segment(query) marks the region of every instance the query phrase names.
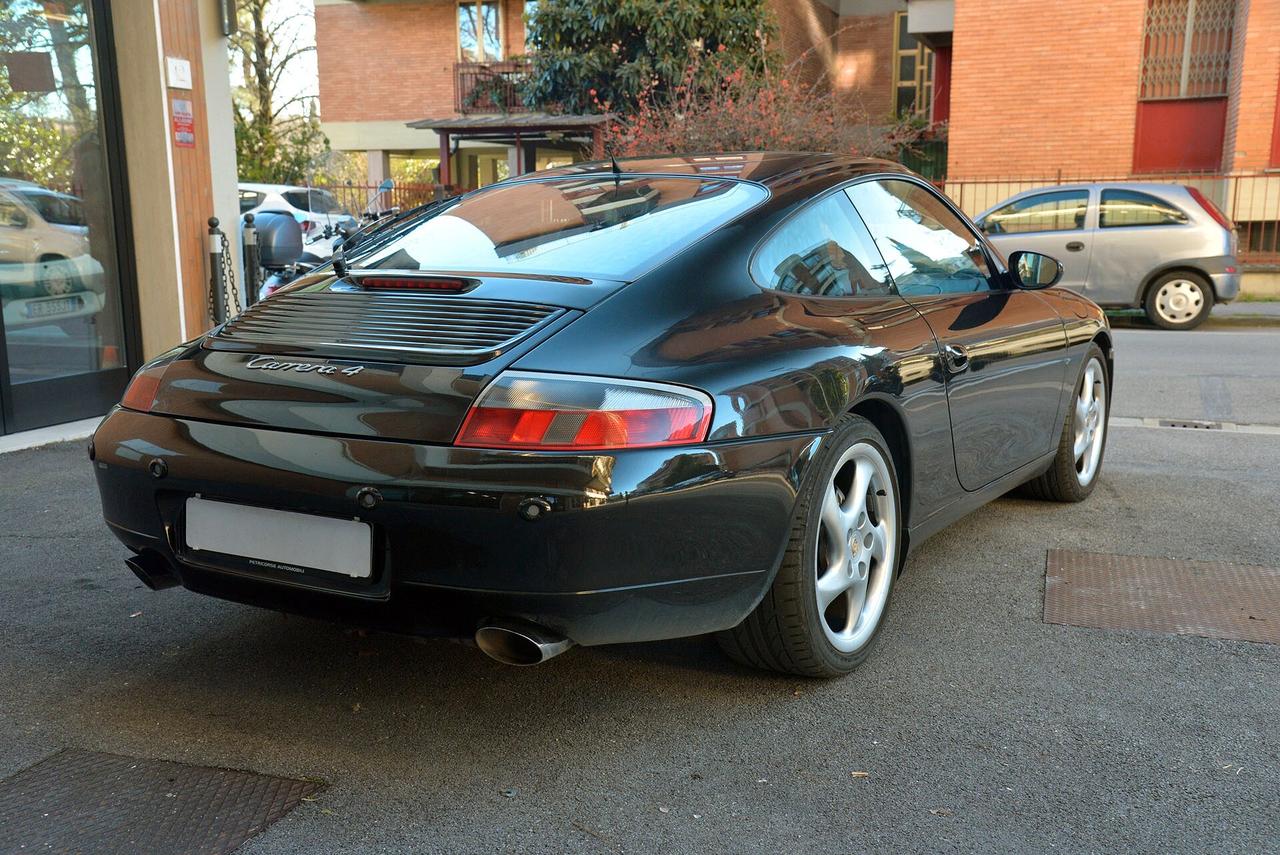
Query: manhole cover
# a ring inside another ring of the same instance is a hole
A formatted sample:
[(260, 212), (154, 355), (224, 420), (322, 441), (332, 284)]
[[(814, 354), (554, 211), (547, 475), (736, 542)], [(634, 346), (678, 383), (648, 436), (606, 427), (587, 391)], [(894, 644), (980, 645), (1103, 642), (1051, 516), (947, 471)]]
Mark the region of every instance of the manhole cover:
[(1049, 549), (1047, 556), (1044, 619), (1047, 623), (1114, 629), (1140, 630), (1280, 644), (1280, 569), (1220, 562), (1183, 561), (1157, 558)]
[(0, 782), (0, 852), (117, 853), (184, 853), (229, 853), (295, 808), (301, 800), (320, 789), (320, 783), (272, 777), (245, 772), (74, 750), (64, 751)]

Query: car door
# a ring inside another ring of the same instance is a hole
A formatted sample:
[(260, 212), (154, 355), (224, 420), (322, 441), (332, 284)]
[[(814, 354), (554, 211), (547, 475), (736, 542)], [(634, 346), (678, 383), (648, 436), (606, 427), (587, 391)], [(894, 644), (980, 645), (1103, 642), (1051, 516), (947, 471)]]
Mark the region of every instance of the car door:
[(1028, 250), (1051, 256), (1063, 265), (1063, 274), (1058, 286), (1087, 294), (1093, 248), (1096, 237), (1096, 217), (1090, 207), (1090, 188), (1081, 187), (1049, 191), (1021, 197), (985, 215), (978, 223), (990, 242), (1007, 257), (1015, 250)]
[(1124, 188), (1103, 188), (1100, 195), (1096, 244), (1093, 253), (1090, 298), (1103, 305), (1138, 305), (1140, 288), (1152, 271), (1186, 255), (1190, 241), (1187, 234), (1195, 228), (1187, 214), (1174, 204), (1149, 193)]
[(30, 227), (32, 218), (23, 205), (7, 193), (0, 192), (0, 264), (23, 264), (32, 261), (35, 256), (35, 241)]
[(913, 180), (892, 178), (854, 184), (847, 192), (874, 237), (900, 295), (922, 313), (942, 349), (940, 367), (945, 376), (956, 470), (961, 486), (974, 491), (1051, 451), (1061, 430), (1058, 415), (1067, 362), (1065, 326), (1046, 300), (1036, 293), (1015, 288), (986, 251), (976, 233), (934, 190)]

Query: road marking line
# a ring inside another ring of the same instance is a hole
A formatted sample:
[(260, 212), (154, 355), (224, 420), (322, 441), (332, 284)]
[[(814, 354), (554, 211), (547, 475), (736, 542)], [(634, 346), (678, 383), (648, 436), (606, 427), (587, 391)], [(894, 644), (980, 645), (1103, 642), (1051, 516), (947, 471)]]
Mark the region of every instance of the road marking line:
[[(1188, 428), (1162, 424), (1159, 418), (1111, 417), (1109, 421), (1111, 426), (1116, 427), (1147, 428), (1167, 430), (1193, 431), (1198, 433), (1223, 432), (1230, 432), (1265, 435), (1280, 435), (1280, 425), (1258, 424), (1245, 424), (1229, 422), (1219, 422), (1220, 427), (1211, 430)], [(1196, 422), (1205, 421), (1201, 419), (1165, 419), (1164, 421)]]

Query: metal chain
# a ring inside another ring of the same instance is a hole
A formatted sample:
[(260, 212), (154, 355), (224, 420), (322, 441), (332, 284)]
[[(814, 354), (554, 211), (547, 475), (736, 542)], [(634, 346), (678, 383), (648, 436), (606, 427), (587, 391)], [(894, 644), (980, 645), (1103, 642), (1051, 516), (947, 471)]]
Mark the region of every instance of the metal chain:
[[(240, 313), (240, 299), (239, 288), (235, 273), (235, 266), (230, 247), (230, 243), (225, 233), (218, 229), (211, 236), (220, 241), (221, 251), (218, 255), (222, 279), (225, 284), (223, 289), (224, 299), (224, 318), (229, 319)], [(210, 323), (217, 323), (217, 309), (214, 290), (211, 286), (208, 296), (208, 315)]]

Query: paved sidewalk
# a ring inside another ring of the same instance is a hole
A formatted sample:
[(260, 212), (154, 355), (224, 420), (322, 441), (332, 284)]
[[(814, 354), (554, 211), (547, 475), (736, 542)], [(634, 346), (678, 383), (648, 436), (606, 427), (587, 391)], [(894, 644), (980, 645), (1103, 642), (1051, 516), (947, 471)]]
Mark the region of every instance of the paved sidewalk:
[(1262, 317), (1280, 319), (1280, 300), (1273, 301), (1259, 302), (1254, 301), (1248, 302), (1239, 301), (1228, 304), (1217, 304), (1212, 308), (1211, 318), (1229, 318)]

